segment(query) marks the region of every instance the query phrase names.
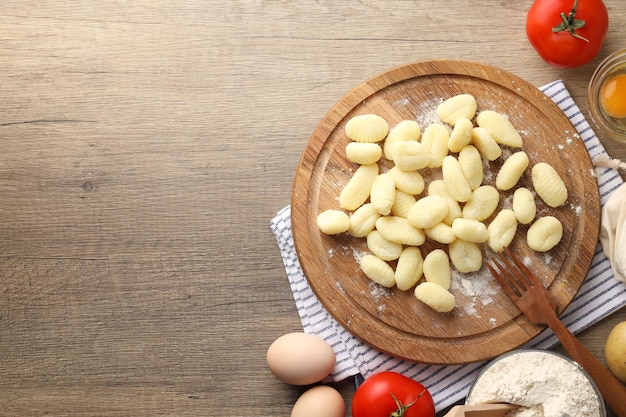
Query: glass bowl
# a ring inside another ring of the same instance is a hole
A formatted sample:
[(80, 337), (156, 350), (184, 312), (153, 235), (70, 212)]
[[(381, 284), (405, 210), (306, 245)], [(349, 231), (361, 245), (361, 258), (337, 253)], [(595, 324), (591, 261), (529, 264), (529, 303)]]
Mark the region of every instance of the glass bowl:
[(600, 96), (606, 84), (615, 76), (619, 74), (626, 74), (626, 49), (622, 49), (613, 53), (603, 60), (596, 69), (590, 80), (588, 87), (588, 101), (590, 114), (592, 119), (596, 126), (600, 129), (599, 133), (617, 140), (626, 141), (626, 117), (622, 118), (615, 118), (610, 116), (604, 109), (601, 103)]
[[(606, 417), (607, 413), (603, 399), (596, 385), (590, 377), (578, 363), (565, 356), (555, 352), (539, 349), (517, 349), (502, 355), (489, 363), (479, 374), (469, 390), (465, 403), (470, 404), (479, 402), (498, 401), (508, 402), (515, 397), (520, 404), (527, 402), (543, 409), (547, 415), (566, 415), (565, 410), (559, 409), (559, 404), (565, 404), (572, 406), (573, 401), (580, 400), (584, 392), (589, 392), (590, 406), (597, 401), (598, 409), (596, 414), (591, 410), (578, 409), (579, 414), (570, 414), (574, 417), (578, 415), (588, 417), (592, 415), (598, 417)], [(519, 413), (525, 416), (532, 415), (529, 409), (525, 409)], [(558, 370), (567, 371), (569, 378), (557, 373)], [(565, 385), (576, 385), (568, 390)], [(544, 402), (537, 404), (543, 398)], [(519, 389), (516, 394), (511, 393)], [(555, 398), (560, 398), (560, 403)]]

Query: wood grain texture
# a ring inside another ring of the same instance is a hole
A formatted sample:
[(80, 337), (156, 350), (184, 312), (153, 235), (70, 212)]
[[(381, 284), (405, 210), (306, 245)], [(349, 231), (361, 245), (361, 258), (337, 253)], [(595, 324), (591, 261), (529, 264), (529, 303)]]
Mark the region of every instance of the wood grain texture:
[[(356, 115), (374, 113), (387, 120), (391, 128), (403, 120), (417, 120), (424, 130), (430, 123), (441, 123), (433, 113), (438, 103), (459, 94), (472, 94), (478, 103), (478, 112), (492, 110), (506, 115), (522, 136), (530, 165), (515, 188), (500, 193), (498, 208), (484, 223), (489, 224), (500, 210), (511, 207), (513, 191), (519, 187), (534, 189), (530, 174), (532, 166), (544, 161), (556, 169), (568, 188), (568, 199), (565, 205), (553, 210), (536, 196), (538, 217), (550, 215), (557, 217), (563, 226), (564, 235), (557, 247), (544, 255), (528, 249), (525, 236), (528, 226), (519, 225), (511, 247), (537, 270), (559, 302), (559, 311), (563, 310), (573, 298), (585, 277), (596, 247), (599, 229), (600, 200), (592, 163), (582, 141), (574, 134), (575, 128), (556, 105), (534, 87), (518, 77), (494, 67), (466, 61), (435, 60), (412, 63), (389, 70), (357, 86), (334, 106), (315, 129), (301, 159), (295, 179), (292, 200), (292, 229), (301, 265), (316, 295), (338, 322), (358, 337), (382, 351), (417, 362), (441, 364), (459, 364), (489, 359), (523, 345), (544, 328), (525, 320), (485, 269), (473, 274), (453, 274), (452, 292), (456, 299), (456, 308), (448, 314), (435, 312), (414, 297), (413, 292), (379, 288), (360, 271), (356, 254), (369, 252), (364, 238), (354, 238), (348, 235), (326, 236), (317, 228), (316, 217), (324, 210), (339, 209), (337, 198), (358, 167), (345, 157), (345, 147), (350, 141), (344, 131), (346, 123)], [(495, 186), (495, 178), (502, 164), (515, 149), (503, 146), (503, 155), (488, 165), (482, 183)], [(423, 257), (438, 247), (448, 252), (448, 247), (428, 239), (420, 248)], [(419, 169), (426, 183), (441, 178), (441, 169)], [(383, 158), (378, 163), (382, 173), (394, 165)], [(483, 258), (488, 259), (491, 255), (486, 244), (481, 246)], [(426, 191), (414, 197), (427, 195)]]
[[(508, 70), (538, 86), (560, 78), (586, 113), (585, 86), (600, 59), (622, 46), (626, 33), (626, 14), (621, 0), (606, 0), (612, 23), (603, 51), (591, 64), (570, 71), (546, 66), (526, 42), (522, 23), (530, 2), (466, 2), (455, 0), (333, 2), (155, 0), (149, 1), (7, 0), (0, 2), (0, 237), (0, 416), (249, 416), (288, 415), (301, 389), (278, 382), (265, 366), (265, 350), (276, 337), (301, 327), (269, 221), (289, 200), (297, 163), (312, 131), (330, 108), (354, 86), (391, 67), (415, 61), (436, 58), (472, 59)], [(622, 310), (580, 336), (599, 358), (610, 327), (626, 317)], [(610, 155), (626, 159), (624, 145), (604, 139)], [(336, 384), (350, 404), (353, 381)]]

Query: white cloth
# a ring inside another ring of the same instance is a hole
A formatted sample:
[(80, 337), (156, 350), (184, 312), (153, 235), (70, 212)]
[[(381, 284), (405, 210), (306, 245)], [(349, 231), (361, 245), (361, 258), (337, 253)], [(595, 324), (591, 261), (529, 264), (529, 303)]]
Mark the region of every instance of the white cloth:
[(626, 283), (626, 184), (623, 184), (613, 193), (602, 208), (600, 238), (604, 253), (610, 260), (616, 279)]
[[(291, 233), (290, 205), (280, 210), (270, 224), (276, 237), (304, 332), (318, 335), (330, 344), (337, 356), (337, 363), (330, 379), (337, 381), (359, 374), (365, 377), (384, 370), (393, 370), (415, 379), (424, 384), (432, 394), (438, 412), (465, 397), (473, 381), (485, 362), (451, 366), (428, 365), (402, 360), (375, 350), (352, 335), (330, 316), (313, 293), (300, 267)], [(626, 305), (626, 284), (615, 279), (609, 261), (598, 244), (586, 279), (577, 295), (561, 318), (573, 333), (579, 332)], [(540, 89), (560, 107), (573, 123), (592, 158), (606, 154), (604, 149), (561, 81), (555, 81)], [(601, 196), (601, 204), (605, 203), (612, 192), (620, 187), (623, 182), (618, 172), (610, 168), (597, 168), (596, 172)], [(527, 344), (539, 348), (550, 348), (559, 342), (548, 328)]]

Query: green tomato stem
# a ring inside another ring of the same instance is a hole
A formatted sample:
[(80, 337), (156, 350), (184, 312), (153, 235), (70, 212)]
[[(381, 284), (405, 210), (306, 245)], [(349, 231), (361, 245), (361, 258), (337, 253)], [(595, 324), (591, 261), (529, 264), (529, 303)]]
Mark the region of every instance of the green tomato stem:
[(426, 390), (425, 389), (419, 393), (415, 400), (410, 403), (405, 405), (391, 392), (390, 393), (397, 407), (396, 411), (392, 412), (389, 417), (403, 417), (408, 409), (418, 401), (422, 397)]
[(588, 43), (590, 43), (588, 39), (578, 34), (575, 30), (582, 28), (586, 26), (586, 22), (583, 20), (575, 18), (576, 13), (578, 4), (578, 0), (574, 0), (574, 4), (569, 14), (565, 14), (565, 12), (561, 12), (560, 15), (562, 22), (558, 25), (552, 28), (552, 32), (556, 33), (566, 31), (576, 38), (580, 39)]

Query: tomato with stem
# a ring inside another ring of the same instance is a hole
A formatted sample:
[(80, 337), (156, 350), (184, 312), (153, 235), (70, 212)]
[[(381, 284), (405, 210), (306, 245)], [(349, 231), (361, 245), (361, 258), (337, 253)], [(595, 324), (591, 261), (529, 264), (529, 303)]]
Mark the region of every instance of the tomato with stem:
[(421, 383), (396, 372), (384, 371), (368, 377), (357, 389), (352, 401), (352, 417), (435, 417), (434, 403), (431, 394)]
[(603, 44), (608, 29), (609, 19), (607, 10), (602, 0), (536, 0), (531, 6), (528, 12), (526, 22), (526, 31), (528, 39), (539, 55), (548, 63), (558, 67), (568, 68), (580, 66), (592, 60), (599, 52)]

